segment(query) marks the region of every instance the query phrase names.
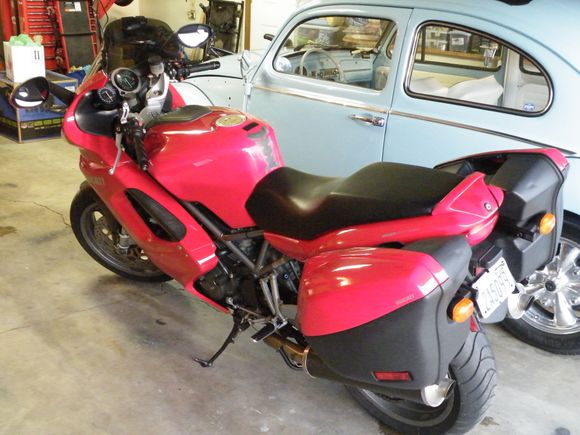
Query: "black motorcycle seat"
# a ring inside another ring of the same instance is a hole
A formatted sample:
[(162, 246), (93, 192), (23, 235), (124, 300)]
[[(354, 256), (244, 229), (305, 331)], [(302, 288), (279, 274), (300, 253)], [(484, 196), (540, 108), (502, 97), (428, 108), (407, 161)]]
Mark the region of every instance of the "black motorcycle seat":
[(463, 178), (457, 175), (433, 169), (395, 163), (374, 163), (345, 178), (322, 177), (309, 174), (287, 167), (276, 169), (261, 180), (255, 187), (246, 204), (246, 209), (257, 225), (265, 231), (301, 240), (310, 240), (330, 231), (357, 225), (429, 215), (433, 209)]
[(170, 112), (161, 115), (150, 123), (149, 122), (148, 128), (161, 124), (190, 122), (194, 121), (212, 112), (208, 106), (192, 105), (187, 105)]

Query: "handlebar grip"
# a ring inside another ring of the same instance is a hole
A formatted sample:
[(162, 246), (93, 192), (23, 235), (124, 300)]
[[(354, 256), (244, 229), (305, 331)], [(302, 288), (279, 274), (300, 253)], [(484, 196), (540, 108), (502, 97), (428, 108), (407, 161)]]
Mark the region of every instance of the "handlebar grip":
[(221, 63), (218, 61), (214, 61), (210, 62), (194, 65), (187, 67), (186, 67), (188, 74), (188, 75), (200, 72), (218, 69), (221, 67)]

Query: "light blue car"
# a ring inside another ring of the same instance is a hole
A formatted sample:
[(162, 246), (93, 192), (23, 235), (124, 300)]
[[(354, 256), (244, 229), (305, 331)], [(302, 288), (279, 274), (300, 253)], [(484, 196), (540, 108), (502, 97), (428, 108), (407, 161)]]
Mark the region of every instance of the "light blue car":
[(553, 147), (565, 152), (571, 163), (565, 196), (566, 217), (559, 257), (524, 282), (526, 291), (535, 296), (534, 303), (520, 321), (509, 320), (506, 327), (519, 338), (541, 348), (560, 353), (580, 353), (580, 166), (577, 154), (580, 150), (580, 4), (579, 0), (369, 0), (319, 0), (305, 5), (287, 20), (264, 53), (247, 53), (221, 58), (222, 69), (195, 76), (177, 86), (188, 103), (236, 107), (263, 118), (275, 128), (286, 164), (312, 173), (336, 176), (347, 175), (370, 163), (383, 160), (429, 166), (467, 154), (493, 150)]

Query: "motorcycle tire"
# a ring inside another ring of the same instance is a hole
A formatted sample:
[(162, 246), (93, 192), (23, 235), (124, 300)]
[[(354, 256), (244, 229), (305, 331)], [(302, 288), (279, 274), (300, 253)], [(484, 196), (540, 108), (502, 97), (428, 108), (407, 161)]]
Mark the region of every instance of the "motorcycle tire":
[(137, 245), (131, 245), (125, 254), (117, 248), (118, 237), (122, 228), (107, 208), (91, 189), (86, 188), (79, 191), (71, 204), (70, 215), (71, 226), (77, 240), (86, 252), (101, 265), (120, 276), (131, 280), (143, 282), (164, 282), (173, 279), (158, 269)]
[(495, 360), (485, 332), (471, 332), (462, 348), (451, 364), (449, 370), (451, 378), (455, 380), (454, 387), (443, 404), (436, 408), (426, 406), (407, 400), (391, 398), (381, 394), (350, 386), (346, 387), (357, 402), (369, 413), (387, 426), (404, 434), (423, 435), (456, 434), (463, 434), (469, 431), (482, 420), (494, 396), (496, 385), (496, 371)]
[[(555, 260), (547, 266), (546, 270), (552, 271), (553, 276), (546, 278), (543, 289), (535, 295), (535, 301), (521, 319), (505, 319), (502, 325), (507, 331), (520, 340), (533, 346), (552, 353), (566, 355), (580, 355), (580, 220), (568, 214), (565, 217), (559, 253)], [(566, 326), (557, 325), (554, 308), (557, 295), (562, 292), (564, 299), (576, 317), (576, 323), (571, 319)], [(555, 284), (549, 291), (545, 286), (548, 281)], [(562, 258), (563, 253), (574, 258)], [(559, 267), (563, 264), (567, 264), (567, 267)]]

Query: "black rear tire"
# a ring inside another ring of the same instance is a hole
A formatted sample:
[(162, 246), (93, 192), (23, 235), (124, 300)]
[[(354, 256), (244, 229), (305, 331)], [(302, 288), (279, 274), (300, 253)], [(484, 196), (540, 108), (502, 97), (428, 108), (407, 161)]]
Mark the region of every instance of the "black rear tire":
[(391, 398), (370, 391), (348, 386), (346, 387), (357, 402), (373, 416), (386, 425), (404, 434), (423, 435), (456, 434), (463, 434), (469, 431), (482, 420), (494, 396), (496, 385), (496, 372), (495, 359), (485, 334), (481, 331), (470, 333), (466, 342), (449, 367), (450, 376), (456, 381), (453, 389), (443, 404), (436, 408), (421, 405), (411, 401)]
[(131, 280), (143, 282), (164, 282), (173, 279), (158, 269), (137, 245), (132, 245), (127, 253), (120, 252), (116, 247), (119, 235), (122, 230), (121, 226), (102, 202), (90, 188), (84, 188), (79, 191), (73, 200), (70, 211), (71, 226), (77, 240), (86, 252), (101, 265), (120, 276)]
[[(580, 276), (563, 270), (559, 272), (566, 278), (564, 282), (573, 283), (577, 290), (557, 287), (556, 291), (548, 292), (541, 290), (538, 294), (532, 306), (521, 319), (505, 319), (502, 324), (505, 329), (518, 339), (533, 346), (552, 353), (567, 355), (580, 355), (580, 289)], [(575, 298), (577, 302), (572, 304), (577, 316), (576, 324), (568, 327), (559, 327), (554, 321), (554, 315), (549, 306), (541, 303), (542, 300), (548, 300), (548, 305), (559, 291), (564, 291), (569, 299)], [(562, 243), (575, 247), (580, 247), (580, 219), (566, 213), (562, 235)], [(576, 264), (580, 264), (580, 256), (576, 258)], [(559, 282), (555, 278), (553, 282)]]

